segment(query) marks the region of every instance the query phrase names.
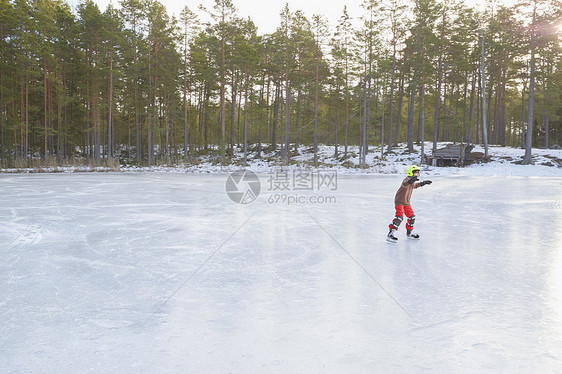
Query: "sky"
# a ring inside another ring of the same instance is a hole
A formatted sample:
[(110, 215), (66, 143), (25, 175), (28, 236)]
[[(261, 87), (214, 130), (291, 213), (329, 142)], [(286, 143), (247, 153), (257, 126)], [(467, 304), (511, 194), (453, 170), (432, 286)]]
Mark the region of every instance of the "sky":
[[(317, 0), (233, 0), (234, 5), (238, 11), (238, 16), (245, 18), (249, 16), (257, 26), (259, 34), (265, 34), (274, 32), (280, 23), (280, 18), (279, 14), (284, 5), (288, 3), (291, 11), (302, 10), (308, 19), (312, 19), (313, 14), (320, 14), (325, 16), (329, 23), (331, 28), (335, 28), (343, 12), (344, 5), (347, 5), (348, 13), (352, 18), (360, 17), (362, 10), (361, 6), (362, 0), (341, 1)], [(181, 11), (186, 5), (193, 11), (197, 13), (202, 21), (208, 21), (204, 13), (199, 10), (199, 3), (208, 8), (212, 8), (215, 0), (159, 0), (165, 6), (169, 13), (178, 16)], [(102, 11), (106, 8), (107, 4), (111, 1), (117, 5), (119, 0), (94, 0), (99, 6)], [(479, 4), (483, 2), (476, 0), (468, 0), (465, 2)], [(79, 4), (79, 0), (69, 0), (71, 5)], [(502, 3), (512, 3), (516, 0), (503, 0)]]
[[(359, 17), (361, 13), (361, 0), (356, 0), (344, 2), (320, 0), (307, 0), (303, 1), (289, 0), (233, 0), (234, 5), (237, 9), (238, 16), (245, 18), (249, 16), (257, 26), (259, 34), (271, 33), (275, 31), (280, 22), (280, 18), (279, 13), (287, 2), (291, 11), (302, 10), (310, 20), (314, 14), (321, 14), (325, 16), (331, 26), (335, 27), (343, 11), (344, 5), (347, 5), (349, 15), (352, 17)], [(214, 0), (159, 0), (165, 6), (169, 13), (178, 16), (181, 11), (186, 5), (193, 11), (199, 15), (202, 21), (208, 20), (202, 12), (198, 9), (200, 4), (210, 9), (214, 5)], [(114, 5), (118, 5), (118, 0), (95, 0), (102, 12), (111, 1)], [(76, 6), (80, 0), (68, 0), (72, 6)]]

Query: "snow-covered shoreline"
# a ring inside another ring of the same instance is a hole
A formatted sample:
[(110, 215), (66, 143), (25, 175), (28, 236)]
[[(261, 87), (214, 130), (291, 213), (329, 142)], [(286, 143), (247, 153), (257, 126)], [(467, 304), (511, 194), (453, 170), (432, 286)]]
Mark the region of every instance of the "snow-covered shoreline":
[[(241, 169), (248, 169), (258, 174), (267, 174), (283, 170), (316, 169), (335, 171), (339, 174), (346, 175), (403, 174), (408, 165), (419, 164), (421, 146), (414, 146), (415, 152), (409, 153), (405, 145), (401, 144), (390, 152), (384, 153), (382, 160), (380, 147), (371, 147), (366, 159), (366, 167), (359, 167), (359, 154), (357, 146), (348, 147), (348, 158), (343, 158), (343, 146), (339, 146), (339, 158), (334, 158), (334, 146), (319, 146), (318, 162), (315, 166), (313, 159), (313, 152), (311, 148), (301, 149), (299, 155), (291, 157), (290, 165), (282, 167), (281, 158), (266, 154), (257, 159), (253, 153), (249, 156), (247, 165), (242, 164), (243, 154), (237, 153), (230, 165), (221, 165), (207, 156), (202, 156), (194, 164), (184, 164), (144, 167), (121, 165), (118, 169), (106, 167), (78, 166), (8, 169), (0, 169), (0, 173), (64, 173), (87, 172), (141, 172), (226, 174)], [(525, 150), (520, 148), (489, 146), (490, 161), (486, 163), (478, 163), (461, 167), (436, 167), (425, 164), (422, 168), (425, 175), (494, 176), (555, 177), (562, 177), (562, 150), (533, 148), (533, 165), (521, 165)], [(431, 143), (426, 142), (425, 147), (426, 156), (431, 153)], [(484, 152), (483, 146), (475, 146), (472, 152)]]

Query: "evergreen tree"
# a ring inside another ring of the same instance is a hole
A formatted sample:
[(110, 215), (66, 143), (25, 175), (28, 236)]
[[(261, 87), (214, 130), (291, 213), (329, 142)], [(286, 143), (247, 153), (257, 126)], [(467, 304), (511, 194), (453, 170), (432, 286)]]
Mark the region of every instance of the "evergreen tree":
[[(226, 122), (229, 118), (229, 150), (233, 154), (236, 144), (243, 144), (245, 160), (252, 142), (258, 142), (257, 155), (261, 155), (261, 144), (266, 138), (275, 152), (280, 142), (283, 163), (289, 163), (289, 143), (296, 154), (302, 145), (313, 145), (316, 161), (319, 143), (332, 143), (337, 158), (341, 141), (345, 146), (344, 156), (348, 156), (348, 144), (360, 146), (361, 164), (365, 164), (369, 143), (376, 139), (389, 148), (405, 135), (411, 151), (415, 140), (422, 145), (421, 163), (424, 159), (424, 136), (433, 131), (434, 149), (439, 141), (479, 142), (518, 145), (524, 137), (525, 162), (531, 162), (531, 146), (547, 146), (562, 141), (560, 16), (560, 0), (537, 0), (511, 7), (489, 3), (483, 13), (457, 1), (416, 0), (408, 6), (400, 0), (385, 2), (365, 0), (360, 29), (353, 29), (346, 6), (336, 27), (331, 31), (319, 15), (309, 21), (302, 11), (283, 7), (278, 29), (270, 35), (260, 35), (251, 19), (239, 18), (231, 0), (216, 0), (210, 12), (212, 21), (201, 30), (195, 13), (186, 7), (178, 20), (169, 17), (164, 6), (156, 0), (120, 0), (118, 11), (110, 5), (102, 12), (92, 0), (82, 2), (74, 14), (63, 0), (0, 0), (0, 161), (2, 165), (27, 166), (36, 158), (48, 163), (82, 157), (96, 164), (117, 157), (150, 164), (175, 162), (177, 155), (219, 147), (222, 162), (226, 145)], [(403, 105), (407, 107), (408, 129), (400, 129)], [(328, 32), (333, 32), (329, 51), (324, 49)]]
[(199, 23), (198, 18), (195, 13), (190, 10), (188, 6), (185, 6), (180, 15), (181, 31), (182, 43), (181, 47), (182, 49), (183, 67), (182, 71), (183, 81), (182, 94), (183, 92), (183, 105), (184, 113), (183, 122), (184, 126), (183, 147), (184, 156), (188, 154), (188, 136), (189, 132), (188, 119), (188, 110), (192, 101), (188, 102), (188, 93), (190, 93), (191, 84), (190, 73), (190, 66), (188, 57), (190, 44), (199, 30)]

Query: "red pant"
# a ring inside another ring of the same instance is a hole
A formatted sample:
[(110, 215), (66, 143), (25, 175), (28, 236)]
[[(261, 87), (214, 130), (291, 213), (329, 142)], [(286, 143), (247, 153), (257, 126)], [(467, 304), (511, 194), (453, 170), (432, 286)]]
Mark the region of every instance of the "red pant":
[(405, 206), (403, 205), (395, 205), (396, 212), (395, 214), (395, 218), (389, 226), (389, 228), (393, 229), (397, 229), (401, 223), (403, 219), (404, 213), (408, 218), (406, 225), (406, 230), (412, 230), (415, 220), (415, 215), (413, 210), (410, 205)]

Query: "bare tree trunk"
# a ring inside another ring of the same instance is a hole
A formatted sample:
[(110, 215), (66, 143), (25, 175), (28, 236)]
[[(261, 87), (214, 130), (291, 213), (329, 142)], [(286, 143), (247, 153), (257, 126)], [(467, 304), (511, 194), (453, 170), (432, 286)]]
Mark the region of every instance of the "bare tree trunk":
[(29, 150), (29, 88), (28, 77), (26, 73), (25, 80), (25, 137), (24, 154), (24, 158), (27, 165)]
[[(347, 157), (348, 149), (348, 134), (349, 114), (349, 95), (347, 83), (347, 72), (346, 75), (346, 83), (345, 88), (346, 92), (345, 103), (345, 126), (344, 147), (344, 157)], [(346, 68), (346, 73), (347, 71), (347, 66)]]
[(148, 67), (149, 87), (150, 87), (149, 91), (151, 91), (148, 98), (148, 137), (147, 141), (148, 145), (148, 165), (151, 166), (153, 157), (153, 140), (152, 136), (153, 130), (153, 126), (155, 115), (155, 78), (152, 73), (152, 66), (151, 53), (149, 49), (148, 56)]
[(244, 96), (244, 104), (243, 125), (243, 146), (244, 160), (244, 164), (247, 164), (247, 148), (248, 144), (247, 129), (247, 113), (249, 84), (248, 82), (250, 77), (246, 77), (247, 82), (246, 83), (245, 91)]
[(361, 140), (360, 163), (363, 167), (366, 163), (366, 132), (367, 110), (367, 78), (365, 78), (363, 87), (364, 91), (363, 100), (363, 115), (361, 129)]
[[(3, 120), (5, 116), (4, 115), (2, 106), (0, 104), (0, 167), (4, 167), (4, 149), (5, 151), (4, 144), (4, 122)], [(0, 87), (0, 103), (4, 102), (3, 101), (3, 91)], [(0, 24), (0, 40), (3, 40), (2, 27)], [(3, 72), (0, 72), (0, 81), (3, 81)], [(20, 93), (20, 99), (22, 95)], [(6, 108), (8, 107), (7, 105)], [(7, 113), (7, 108), (6, 111)]]
[(47, 86), (47, 68), (45, 62), (44, 65), (44, 75), (43, 79), (44, 89), (44, 94), (43, 98), (44, 100), (43, 104), (44, 110), (44, 153), (45, 163), (47, 162), (48, 154), (48, 148), (47, 139), (48, 135), (47, 120), (47, 114), (48, 110), (47, 105), (47, 97), (48, 93)]
[(392, 68), (390, 86), (389, 109), (389, 122), (388, 145), (388, 151), (390, 151), (392, 147), (392, 143), (393, 121), (393, 112), (394, 90), (394, 82), (396, 66), (396, 44), (397, 43), (393, 42), (393, 47)]
[(500, 94), (501, 96), (500, 87), (500, 83), (498, 78), (498, 80), (496, 90), (496, 94), (494, 100), (493, 128), (491, 130), (492, 135), (491, 139), (491, 143), (494, 144), (499, 144), (499, 112)]
[[(384, 84), (384, 80), (382, 86), (381, 114), (381, 161), (384, 157), (384, 144), (385, 126), (384, 122), (385, 116), (385, 103)], [(389, 132), (393, 131), (392, 130), (391, 128)], [(391, 140), (389, 137), (389, 141)]]
[[(525, 154), (523, 161), (523, 164), (530, 164), (531, 160), (532, 152), (531, 153), (532, 145), (533, 123), (534, 90), (535, 80), (535, 60), (534, 29), (531, 32), (531, 49), (530, 70), (529, 91), (528, 108), (527, 125), (527, 129), (525, 149), (526, 149)], [(534, 23), (534, 15), (533, 17), (533, 25)]]
[(127, 142), (127, 149), (128, 161), (132, 160), (131, 159), (131, 128), (130, 117), (130, 113), (127, 113), (127, 137), (128, 135)]
[[(488, 144), (490, 144), (491, 134), (492, 134), (493, 122), (492, 113), (491, 115), (492, 109), (492, 98), (494, 95), (493, 87), (494, 86), (490, 87), (489, 95), (487, 97), (487, 120), (487, 138)], [(493, 82), (494, 78), (492, 74), (490, 77), (490, 83)]]
[(335, 137), (334, 144), (334, 156), (336, 159), (339, 155), (338, 150), (338, 106), (336, 102), (334, 113), (335, 117), (334, 124), (334, 133)]
[(461, 142), (466, 142), (467, 138), (466, 129), (466, 106), (467, 102), (468, 86), (468, 72), (465, 72), (465, 76), (463, 94), (463, 114), (462, 127), (462, 131)]
[(231, 86), (232, 84), (231, 107), (231, 116), (230, 141), (230, 151), (233, 156), (234, 154), (234, 124), (235, 120), (236, 102), (236, 86), (234, 74), (232, 74), (232, 81)]
[(101, 141), (100, 137), (101, 133), (100, 124), (99, 101), (97, 84), (95, 79), (93, 79), (92, 100), (93, 109), (92, 107), (93, 119), (93, 125), (94, 131), (93, 135), (94, 147), (94, 153), (93, 151), (95, 163), (97, 165), (101, 164), (100, 163), (100, 151)]
[(319, 69), (318, 64), (317, 62), (316, 71), (315, 94), (315, 103), (314, 126), (314, 163), (316, 164), (318, 161), (318, 109), (318, 105), (319, 73)]
[(485, 157), (488, 158), (488, 139), (487, 132), (486, 109), (486, 99), (485, 70), (485, 65), (484, 42), (484, 33), (482, 30), (482, 46), (481, 53), (482, 63), (481, 68), (482, 90), (482, 134), (485, 150)]
[(423, 77), (422, 79), (422, 83), (420, 89), (420, 127), (421, 149), (420, 161), (420, 165), (423, 165), (425, 162), (425, 156), (424, 151), (425, 153), (424, 131), (424, 121), (425, 123), (424, 114), (424, 103), (425, 89), (425, 85), (423, 82)]
[(138, 85), (136, 81), (136, 76), (135, 78), (135, 93), (134, 91), (135, 101), (134, 105), (135, 109), (135, 120), (136, 142), (135, 146), (136, 146), (135, 154), (137, 163), (141, 162), (142, 151), (141, 136), (141, 128), (138, 104)]
[(110, 74), (109, 79), (108, 106), (107, 131), (107, 145), (108, 149), (107, 153), (108, 159), (113, 159), (113, 114), (112, 110), (113, 104), (113, 58), (111, 55), (109, 65)]
[(394, 145), (397, 146), (398, 144), (399, 137), (399, 133), (401, 121), (401, 116), (403, 104), (404, 90), (404, 74), (402, 74), (400, 78), (400, 83), (398, 107), (396, 123), (396, 127), (394, 141)]
[(60, 93), (56, 96), (59, 96), (58, 100), (57, 101), (57, 147), (56, 151), (57, 155), (57, 159), (60, 161), (63, 157), (62, 136), (62, 101), (59, 95), (60, 95)]
[(502, 76), (502, 81), (500, 89), (501, 94), (499, 104), (499, 121), (498, 126), (499, 124), (498, 139), (500, 145), (505, 146), (506, 144), (506, 133), (505, 110), (506, 106), (505, 102), (506, 90), (506, 72), (504, 69)]
[(277, 146), (276, 141), (276, 137), (278, 117), (280, 101), (280, 93), (281, 89), (280, 85), (280, 81), (278, 81), (276, 85), (275, 95), (274, 106), (273, 120), (272, 131), (272, 150), (275, 151)]
[(286, 85), (285, 90), (285, 143), (283, 155), (285, 165), (288, 165), (289, 159), (289, 139), (290, 117), (290, 90), (289, 71), (287, 66), (285, 72), (285, 81)]
[(298, 155), (299, 137), (300, 114), (301, 110), (301, 97), (302, 93), (300, 87), (297, 92), (296, 113), (295, 134), (295, 138), (294, 153)]
[(472, 128), (474, 109), (475, 88), (476, 88), (475, 82), (476, 74), (474, 70), (472, 73), (471, 93), (470, 96), (470, 102), (469, 117), (468, 124), (469, 122), (468, 137), (468, 142), (471, 143), (472, 141)]
[[(550, 114), (549, 110), (550, 98), (550, 94), (547, 79), (544, 79), (543, 82), (544, 102), (545, 100), (544, 111), (544, 121), (545, 143), (545, 147), (547, 150), (550, 146), (549, 140), (550, 122)], [(545, 67), (545, 71), (546, 69), (551, 75), (551, 69)]]
[(204, 149), (208, 149), (209, 142), (208, 135), (207, 111), (207, 107), (208, 108), (211, 95), (211, 89), (206, 83), (205, 87), (204, 96), (204, 100), (202, 108), (201, 119), (203, 127), (204, 141)]
[(223, 153), (226, 145), (225, 142), (225, 117), (226, 113), (225, 102), (225, 50), (225, 46), (226, 40), (224, 27), (225, 23), (225, 15), (223, 11), (222, 16), (222, 29), (221, 33), (222, 45), (221, 75), (221, 89), (220, 96), (221, 104), (220, 102), (221, 108), (221, 132), (222, 138), (221, 149), (221, 153)]
[[(243, 90), (239, 90), (238, 102), (237, 107), (238, 107), (237, 118), (237, 127), (238, 139), (240, 139), (240, 123), (241, 113), (242, 111), (241, 106)], [(240, 143), (239, 141), (238, 143)]]
[(186, 157), (188, 153), (188, 115), (187, 92), (188, 88), (187, 81), (187, 76), (188, 72), (187, 63), (187, 54), (188, 40), (185, 36), (184, 43), (184, 66), (183, 73), (184, 77), (183, 84), (183, 94), (184, 116), (184, 130), (183, 143), (184, 157)]
[(440, 121), (439, 123), (440, 111), (441, 99), (442, 79), (443, 73), (442, 54), (439, 57), (439, 72), (437, 86), (436, 88), (437, 92), (435, 111), (434, 125), (433, 146), (432, 151), (435, 152), (437, 148), (437, 143), (439, 140), (439, 127)]
[(413, 127), (414, 113), (414, 105), (416, 88), (412, 80), (409, 87), (410, 93), (408, 104), (408, 117), (407, 124), (408, 128), (407, 135), (407, 145), (410, 152), (414, 151), (413, 145), (414, 131)]
[(550, 147), (549, 142), (550, 121), (550, 116), (548, 110), (545, 110), (544, 118), (545, 136), (545, 148), (547, 149)]
[(522, 109), (521, 114), (521, 133), (520, 144), (522, 148), (525, 148), (526, 134), (525, 123), (525, 88), (524, 85), (522, 90), (521, 97), (521, 105)]
[(171, 162), (170, 139), (170, 132), (169, 113), (168, 100), (168, 96), (169, 95), (165, 94), (164, 99), (164, 106), (165, 114), (164, 112), (165, 120), (165, 149), (166, 161), (168, 164)]

